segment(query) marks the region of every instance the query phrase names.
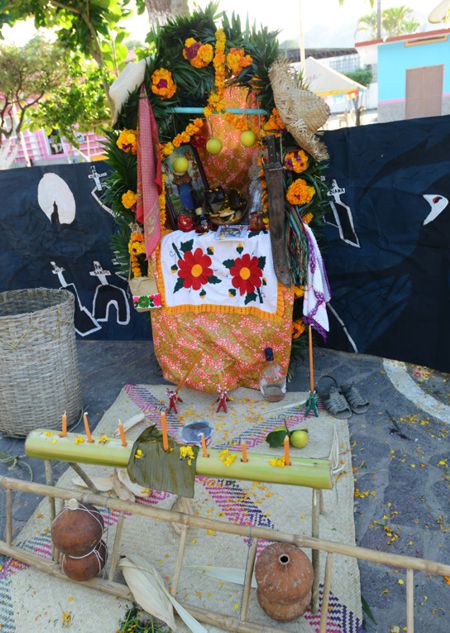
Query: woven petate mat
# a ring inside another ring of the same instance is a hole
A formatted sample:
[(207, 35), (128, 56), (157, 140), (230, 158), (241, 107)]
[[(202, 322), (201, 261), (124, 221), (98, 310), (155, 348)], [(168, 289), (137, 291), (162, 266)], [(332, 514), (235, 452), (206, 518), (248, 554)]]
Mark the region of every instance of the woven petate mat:
[[(177, 435), (185, 422), (207, 419), (214, 428), (211, 447), (237, 450), (242, 440), (246, 441), (250, 458), (252, 452), (271, 452), (281, 455), (281, 449), (269, 449), (264, 440), (267, 433), (287, 421), (289, 428), (309, 428), (309, 445), (301, 450), (292, 449), (292, 456), (328, 457), (335, 428), (338, 436), (342, 469), (333, 490), (324, 492), (324, 513), (320, 518), (320, 538), (355, 545), (353, 511), (353, 479), (347, 422), (328, 417), (322, 410), (319, 417), (304, 418), (303, 407), (293, 407), (307, 395), (291, 392), (279, 403), (264, 403), (257, 391), (240, 389), (233, 393), (228, 414), (215, 414), (214, 396), (183, 390), (178, 419), (172, 412), (168, 417), (169, 433)], [(0, 575), (0, 633), (40, 633), (66, 630), (62, 624), (64, 611), (70, 613), (72, 630), (77, 633), (115, 633), (128, 606), (127, 602), (69, 581), (62, 581), (3, 557)], [(302, 534), (311, 535), (311, 489), (202, 477), (196, 479), (194, 513), (208, 518)], [(196, 529), (189, 529), (183, 570), (177, 596), (181, 602), (238, 617), (243, 587), (209, 577), (193, 566), (245, 567), (249, 544), (245, 537)], [(152, 563), (168, 584), (174, 571), (179, 538), (170, 524), (128, 515), (124, 524), (121, 553), (138, 561), (144, 559)], [(358, 633), (362, 622), (359, 570), (355, 559), (336, 555), (334, 564), (327, 633)], [(126, 420), (143, 411), (147, 419), (130, 434), (131, 440), (149, 423), (159, 421), (161, 404), (167, 405), (166, 386), (126, 385), (111, 408), (106, 412), (95, 431), (112, 435), (119, 419)], [(50, 557), (51, 553), (47, 499), (43, 499), (15, 542), (32, 551)], [(280, 624), (267, 617), (256, 602), (256, 591), (252, 588), (249, 619), (278, 629), (301, 633), (318, 633), (320, 617), (309, 612), (293, 623)], [(140, 502), (170, 509), (174, 501), (174, 496), (158, 491), (145, 491)], [(111, 551), (118, 512), (105, 510), (105, 539)], [(74, 474), (69, 468), (57, 483), (63, 487), (73, 487)], [(86, 471), (93, 476), (108, 476), (113, 469), (87, 466)], [(325, 556), (321, 555), (321, 581), (323, 578)], [(187, 630), (178, 619), (178, 631)], [(266, 545), (260, 541), (259, 551)], [(219, 629), (207, 627), (211, 632)]]

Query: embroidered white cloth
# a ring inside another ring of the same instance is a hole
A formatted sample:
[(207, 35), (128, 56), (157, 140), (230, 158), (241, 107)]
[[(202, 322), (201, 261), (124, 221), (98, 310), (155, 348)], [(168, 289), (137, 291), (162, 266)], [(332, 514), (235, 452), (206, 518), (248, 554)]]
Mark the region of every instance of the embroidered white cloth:
[(303, 224), (303, 226), (308, 243), (308, 267), (305, 287), (303, 308), (304, 322), (311, 325), (315, 329), (325, 338), (329, 328), (329, 323), (326, 305), (331, 299), (330, 287), (322, 257), (315, 237), (311, 229), (307, 224)]
[(164, 309), (174, 312), (233, 312), (258, 314), (264, 318), (276, 319), (281, 317), (283, 311), (282, 296), (278, 291), (278, 285), (274, 270), (269, 234), (265, 232), (256, 233), (247, 231), (235, 241), (217, 239), (212, 232), (198, 234), (194, 231), (187, 232), (173, 231), (162, 238), (159, 259), (159, 271), (158, 280)]

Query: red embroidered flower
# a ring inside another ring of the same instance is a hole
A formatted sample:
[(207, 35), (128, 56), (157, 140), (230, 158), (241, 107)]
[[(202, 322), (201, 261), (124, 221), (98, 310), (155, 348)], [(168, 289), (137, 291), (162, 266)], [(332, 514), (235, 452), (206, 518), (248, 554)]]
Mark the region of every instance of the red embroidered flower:
[(208, 277), (212, 276), (213, 272), (210, 266), (212, 262), (211, 258), (207, 254), (206, 256), (201, 248), (197, 248), (194, 252), (186, 252), (183, 259), (178, 260), (178, 277), (184, 279), (183, 288), (192, 288), (195, 290), (199, 290), (203, 284), (208, 283)]
[(259, 266), (258, 257), (254, 256), (252, 257), (246, 253), (240, 258), (236, 258), (235, 261), (234, 266), (230, 268), (230, 273), (232, 276), (232, 283), (233, 287), (239, 290), (241, 296), (247, 293), (252, 293), (257, 288), (261, 287), (262, 283), (262, 278), (263, 272)]

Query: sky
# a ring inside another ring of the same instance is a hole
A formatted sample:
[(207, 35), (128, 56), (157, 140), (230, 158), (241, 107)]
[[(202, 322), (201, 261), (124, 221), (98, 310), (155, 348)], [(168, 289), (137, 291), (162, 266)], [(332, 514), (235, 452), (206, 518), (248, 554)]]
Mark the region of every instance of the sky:
[[(251, 22), (256, 18), (257, 24), (266, 25), (271, 29), (280, 31), (279, 40), (300, 40), (300, 4), (303, 4), (303, 21), (306, 47), (316, 48), (321, 47), (350, 47), (354, 45), (357, 19), (371, 11), (369, 0), (345, 0), (344, 6), (340, 6), (338, 0), (221, 0), (220, 9), (229, 13), (237, 12), (244, 21), (248, 14)], [(421, 30), (430, 30), (444, 25), (432, 25), (427, 22), (427, 17), (433, 8), (438, 4), (440, 0), (382, 0), (382, 8), (405, 5), (413, 9), (417, 20), (424, 26)], [(5, 27), (3, 31), (6, 41), (22, 45), (36, 33), (31, 20), (17, 25), (12, 29)], [(144, 40), (149, 27), (144, 18), (135, 16), (124, 24), (131, 33), (132, 39)], [(207, 4), (209, 0), (197, 0), (196, 4), (202, 7)], [(360, 33), (356, 40), (368, 39), (364, 33)]]

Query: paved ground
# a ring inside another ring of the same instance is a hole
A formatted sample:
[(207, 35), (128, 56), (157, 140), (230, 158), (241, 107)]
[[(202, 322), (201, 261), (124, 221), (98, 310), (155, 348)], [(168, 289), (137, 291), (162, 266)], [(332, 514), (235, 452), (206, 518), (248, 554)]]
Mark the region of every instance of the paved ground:
[[(353, 380), (372, 405), (365, 415), (352, 417), (349, 422), (351, 435), (355, 482), (355, 519), (358, 544), (385, 551), (433, 559), (450, 564), (449, 531), (449, 457), (450, 409), (449, 376), (414, 366), (403, 367), (382, 359), (319, 349), (315, 354), (317, 378), (329, 373), (342, 382)], [(153, 358), (150, 342), (83, 342), (78, 343), (84, 400), (91, 423), (95, 425), (126, 383), (158, 383), (162, 381), (159, 369)], [(405, 588), (403, 575), (399, 570), (364, 563), (360, 564), (362, 593), (377, 623), (366, 620), (367, 633), (387, 633), (392, 626), (405, 626)], [(442, 578), (415, 574), (415, 608), (416, 630), (434, 633), (448, 633), (450, 626), (450, 586)], [(29, 495), (18, 495), (15, 502), (15, 528), (17, 533), (33, 511), (37, 501)], [(7, 451), (15, 455), (23, 455), (23, 441), (0, 437), (0, 451)], [(291, 390), (308, 390), (307, 367), (300, 362), (295, 380), (290, 385)], [(35, 481), (44, 481), (43, 466), (39, 460), (27, 460), (33, 470)], [(17, 466), (9, 475), (27, 479), (28, 471)], [(389, 378), (394, 372), (397, 377), (398, 390)], [(56, 475), (64, 471), (64, 464), (59, 464)], [(1, 474), (8, 472), (6, 466), (0, 466)], [(2, 514), (0, 526), (3, 530), (4, 518)]]

